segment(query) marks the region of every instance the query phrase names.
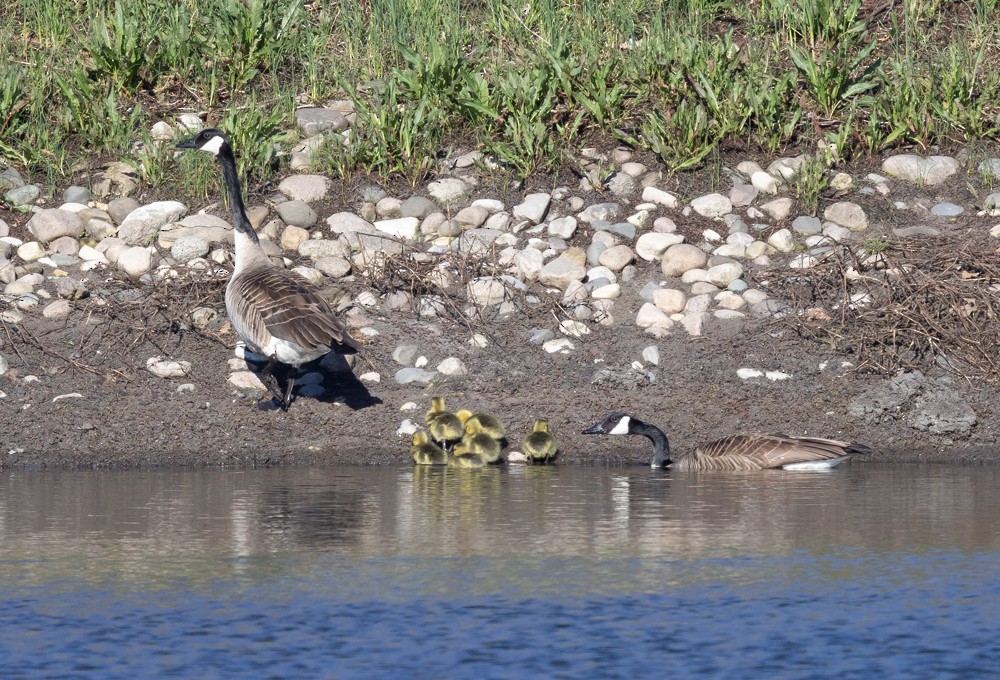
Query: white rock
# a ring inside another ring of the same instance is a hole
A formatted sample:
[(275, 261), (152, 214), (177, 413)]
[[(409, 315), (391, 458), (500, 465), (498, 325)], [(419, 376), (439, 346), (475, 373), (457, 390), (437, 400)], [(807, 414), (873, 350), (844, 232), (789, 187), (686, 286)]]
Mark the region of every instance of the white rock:
[(658, 347), (654, 345), (646, 346), (642, 351), (642, 357), (644, 361), (653, 365), (659, 365), (659, 356), (660, 358)]
[(641, 235), (636, 242), (635, 247), (636, 253), (643, 259), (647, 261), (659, 260), (667, 249), (684, 241), (684, 237), (680, 234), (672, 233), (649, 232)]
[(507, 287), (503, 281), (498, 278), (492, 277), (480, 277), (472, 280), (467, 284), (467, 296), (470, 303), (483, 307), (499, 305), (507, 298)]
[(739, 163), (736, 168), (744, 177), (749, 178), (756, 172), (761, 172), (764, 170), (760, 165), (753, 161), (746, 160)]
[(756, 378), (765, 376), (763, 372), (759, 370), (750, 368), (740, 368), (735, 372), (739, 378), (744, 380)]
[(708, 282), (720, 288), (725, 288), (733, 281), (743, 276), (743, 268), (740, 264), (731, 262), (717, 265), (709, 269), (706, 279)]
[(404, 437), (409, 437), (416, 433), (421, 428), (410, 419), (404, 419), (396, 432), (397, 436)]
[(77, 255), (84, 261), (93, 261), (107, 264), (108, 261), (104, 254), (92, 247), (87, 245), (82, 245)]
[(298, 200), (308, 203), (314, 202), (322, 199), (326, 196), (330, 180), (320, 175), (303, 174), (287, 177), (279, 183), (278, 190), (292, 200)]
[(139, 246), (132, 246), (124, 250), (118, 255), (117, 262), (117, 267), (131, 277), (136, 278), (149, 272), (151, 268), (151, 253), (148, 248)]
[(453, 206), (461, 202), (467, 196), (470, 187), (462, 180), (455, 178), (443, 178), (431, 182), (428, 186), (428, 192), (437, 202), (440, 206)]
[(793, 375), (785, 373), (781, 371), (766, 371), (763, 376), (772, 381), (778, 381), (788, 379)]
[(794, 250), (795, 246), (795, 241), (790, 229), (782, 229), (773, 233), (768, 239), (767, 243), (780, 252), (790, 252)]
[(576, 320), (567, 319), (560, 322), (559, 329), (563, 334), (573, 337), (579, 338), (589, 334), (591, 329), (584, 323)]
[(545, 265), (539, 274), (539, 281), (544, 285), (565, 290), (571, 281), (580, 281), (586, 276), (586, 269), (569, 257), (561, 256), (554, 259)]
[(752, 186), (762, 193), (771, 194), (776, 194), (778, 190), (777, 182), (774, 177), (762, 170), (757, 170), (750, 177)]
[(376, 221), (373, 226), (377, 230), (381, 232), (397, 238), (411, 239), (416, 237), (420, 224), (420, 220), (415, 217), (403, 217), (394, 219)]
[(534, 224), (539, 224), (544, 218), (548, 210), (551, 199), (550, 193), (534, 193), (526, 195), (522, 203), (516, 206), (512, 210), (512, 214), (515, 219), (525, 219), (530, 221)]
[(239, 370), (230, 374), (228, 378), (228, 382), (239, 389), (244, 389), (265, 390), (265, 386), (254, 372), (247, 370)]
[(31, 241), (24, 243), (17, 248), (17, 256), (25, 262), (33, 262), (45, 256), (45, 250), (43, 246), (36, 241)]
[(713, 193), (696, 198), (691, 201), (691, 208), (700, 215), (710, 218), (718, 218), (732, 211), (732, 205), (729, 199), (721, 194)]
[(742, 308), (747, 304), (745, 299), (739, 295), (730, 291), (723, 291), (718, 294), (714, 298), (720, 308), (732, 310), (738, 310)]
[(612, 300), (620, 297), (621, 291), (620, 284), (614, 283), (610, 283), (595, 289), (592, 291), (591, 296), (595, 299), (605, 299)]
[(568, 240), (573, 236), (577, 229), (577, 220), (571, 216), (567, 216), (554, 219), (550, 221), (547, 230), (549, 235)]
[(960, 167), (956, 159), (946, 156), (932, 156), (925, 158), (915, 154), (901, 154), (887, 158), (882, 165), (882, 170), (888, 174), (920, 185), (934, 185), (939, 184), (959, 171)]
[(767, 293), (758, 289), (748, 289), (742, 293), (742, 297), (749, 305), (753, 305), (768, 299)]
[(742, 258), (746, 257), (746, 246), (741, 244), (731, 243), (727, 243), (720, 246), (713, 251), (713, 254), (719, 256), (737, 258), (743, 259)]
[(148, 245), (163, 226), (177, 221), (187, 213), (187, 207), (176, 201), (158, 201), (135, 209), (126, 216), (118, 230), (118, 235), (127, 245), (138, 246)]
[(514, 255), (512, 261), (512, 273), (519, 279), (526, 282), (537, 280), (544, 266), (544, 257), (541, 251), (532, 247), (528, 247)]
[(456, 357), (448, 357), (439, 363), (436, 370), (443, 375), (454, 376), (468, 375), (468, 370), (462, 361)]
[(543, 350), (548, 353), (557, 353), (568, 354), (571, 350), (575, 349), (575, 346), (571, 340), (567, 338), (558, 338), (544, 342), (542, 346)]
[(188, 375), (191, 369), (191, 363), (187, 361), (183, 361), (165, 360), (158, 356), (147, 359), (146, 366), (148, 371), (157, 376), (162, 378), (181, 377)]
[(768, 202), (760, 206), (761, 210), (770, 216), (774, 221), (781, 221), (786, 219), (789, 215), (794, 204), (794, 202), (791, 198), (783, 197)]
[(641, 328), (648, 328), (656, 326), (669, 327), (672, 325), (670, 318), (655, 305), (651, 303), (644, 303), (638, 312), (636, 318), (636, 325)]
[(338, 212), (328, 217), (326, 221), (332, 232), (336, 234), (357, 232), (368, 233), (373, 233), (375, 229), (372, 223), (351, 212)]
[(486, 199), (482, 198), (474, 201), (470, 204), (474, 207), (479, 207), (485, 209), (490, 215), (501, 212), (505, 209), (504, 203), (502, 201), (494, 199)]
[(694, 337), (701, 336), (703, 332), (704, 321), (706, 314), (702, 312), (694, 312), (690, 313), (686, 313), (681, 321), (681, 325), (683, 326), (690, 336)]
[(714, 317), (721, 320), (729, 320), (742, 319), (747, 318), (745, 314), (736, 310), (726, 309), (717, 309), (713, 314)]
[(817, 258), (811, 255), (803, 253), (795, 256), (789, 262), (788, 267), (792, 269), (806, 269), (814, 267), (817, 262)]
[(668, 192), (651, 186), (644, 189), (642, 195), (643, 202), (649, 202), (664, 206), (668, 208), (676, 208), (678, 204), (678, 200), (676, 196)]

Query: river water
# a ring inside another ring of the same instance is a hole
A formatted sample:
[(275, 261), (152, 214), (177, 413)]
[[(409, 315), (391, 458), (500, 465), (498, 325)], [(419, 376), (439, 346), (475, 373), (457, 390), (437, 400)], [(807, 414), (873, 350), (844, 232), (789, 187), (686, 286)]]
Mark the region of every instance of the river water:
[(255, 678), (492, 677), (941, 678), (1000, 677), (1000, 467), (854, 465), (823, 473), (783, 472), (684, 474), (639, 467), (517, 467), (477, 470), (342, 467), (245, 470), (0, 472), (0, 678)]

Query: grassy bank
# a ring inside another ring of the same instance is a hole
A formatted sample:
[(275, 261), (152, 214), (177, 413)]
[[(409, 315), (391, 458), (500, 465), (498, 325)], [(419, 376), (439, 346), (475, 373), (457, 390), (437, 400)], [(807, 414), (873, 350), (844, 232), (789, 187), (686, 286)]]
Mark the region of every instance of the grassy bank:
[(359, 117), (350, 143), (323, 154), (324, 170), (345, 176), (360, 171), (399, 174), (414, 182), (423, 178), (443, 148), (460, 139), (500, 158), (514, 176), (526, 176), (570, 161), (566, 152), (600, 137), (655, 151), (673, 171), (699, 166), (723, 144), (769, 152), (826, 141), (845, 159), (900, 146), (996, 139), (1000, 130), (1000, 0), (902, 0), (891, 4), (857, 0), (667, 0), (530, 0), (514, 3), (497, 0), (320, 0), (304, 6), (300, 0), (15, 0), (0, 10), (0, 159), (52, 184), (97, 157), (123, 158), (137, 167), (150, 187), (171, 179), (200, 194), (214, 185), (200, 172), (176, 174), (167, 155), (148, 142), (151, 123), (188, 110), (234, 132), (250, 180), (273, 173), (270, 148), (291, 135), (295, 105), (344, 98), (355, 100)]

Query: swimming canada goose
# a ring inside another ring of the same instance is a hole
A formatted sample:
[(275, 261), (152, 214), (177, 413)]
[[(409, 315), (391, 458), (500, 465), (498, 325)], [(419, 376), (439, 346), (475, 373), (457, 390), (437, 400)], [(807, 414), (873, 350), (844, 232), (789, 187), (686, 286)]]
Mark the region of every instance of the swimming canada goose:
[(448, 463), (448, 454), (440, 447), (430, 442), (426, 431), (420, 430), (414, 433), (410, 450), (413, 462), (418, 465), (444, 465)]
[(484, 432), (480, 423), (471, 420), (465, 426), (465, 434), (455, 447), (453, 452), (456, 457), (461, 457), (469, 455), (478, 455), (487, 463), (493, 463), (499, 461), (502, 447), (500, 442)]
[(194, 137), (178, 144), (179, 148), (199, 149), (215, 155), (222, 169), (224, 183), (233, 218), (235, 250), (235, 267), (226, 289), (225, 300), (228, 317), (237, 334), (251, 351), (268, 359), (264, 372), (269, 378), (277, 362), (291, 367), (283, 395), (276, 385), (269, 387), (283, 411), (288, 409), (299, 366), (333, 351), (339, 354), (352, 354), (360, 351), (360, 346), (341, 326), (334, 312), (315, 285), (297, 273), (275, 266), (266, 255), (246, 214), (233, 151), (226, 136), (221, 130), (210, 128), (201, 131)]
[(794, 469), (829, 469), (853, 456), (870, 452), (870, 448), (862, 444), (819, 438), (790, 436), (782, 434), (740, 434), (717, 440), (696, 448), (693, 452), (672, 457), (667, 437), (661, 429), (622, 412), (615, 412), (583, 431), (583, 434), (625, 435), (630, 434), (645, 436), (653, 442), (653, 467), (664, 467), (671, 464), (675, 469), (699, 471), (735, 471), (773, 468)]
[(445, 445), (460, 440), (464, 433), (464, 427), (456, 415), (446, 411), (444, 397), (433, 397), (430, 410), (426, 413), (425, 422), (434, 440)]
[(461, 409), (454, 414), (462, 421), (463, 425), (467, 426), (470, 422), (478, 423), (481, 432), (497, 440), (503, 440), (505, 437), (505, 429), (501, 420), (496, 417), (486, 413), (473, 413), (467, 409)]
[(557, 454), (557, 445), (554, 435), (549, 432), (548, 419), (535, 419), (532, 432), (522, 440), (522, 449), (529, 463), (542, 464), (555, 460)]

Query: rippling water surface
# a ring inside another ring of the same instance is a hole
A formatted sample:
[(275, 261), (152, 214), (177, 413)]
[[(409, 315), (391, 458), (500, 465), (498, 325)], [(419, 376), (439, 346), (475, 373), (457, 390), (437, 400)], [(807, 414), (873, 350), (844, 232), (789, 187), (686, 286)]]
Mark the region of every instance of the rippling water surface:
[(344, 468), (232, 471), (40, 472), (0, 472), (0, 676), (5, 678), (524, 677), (913, 677), (942, 678), (998, 677), (1000, 665), (1000, 470), (990, 467), (854, 465), (828, 473), (664, 474), (645, 468), (554, 467), (471, 470)]

